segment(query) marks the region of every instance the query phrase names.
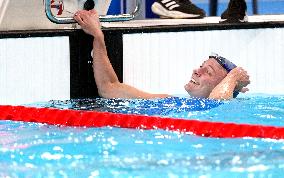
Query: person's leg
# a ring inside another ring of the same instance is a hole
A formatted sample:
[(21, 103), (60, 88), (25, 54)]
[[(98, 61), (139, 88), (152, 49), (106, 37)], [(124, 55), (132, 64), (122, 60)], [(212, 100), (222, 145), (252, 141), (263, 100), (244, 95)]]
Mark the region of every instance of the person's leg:
[(205, 14), (204, 10), (201, 9), (195, 5), (189, 0), (156, 0), (151, 7), (153, 12), (161, 17), (172, 18), (202, 18), (206, 15)]
[(224, 24), (225, 22), (230, 23), (246, 22), (247, 21), (247, 17), (246, 13), (247, 9), (247, 5), (245, 0), (230, 0), (230, 1), (226, 10), (221, 14), (221, 19), (223, 20)]

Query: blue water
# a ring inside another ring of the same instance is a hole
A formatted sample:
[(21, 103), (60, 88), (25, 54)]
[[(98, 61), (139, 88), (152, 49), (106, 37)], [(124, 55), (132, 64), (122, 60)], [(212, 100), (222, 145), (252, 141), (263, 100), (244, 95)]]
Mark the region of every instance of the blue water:
[[(160, 177), (270, 177), (282, 177), (284, 170), (284, 140), (246, 138), (240, 139), (229, 139), (198, 137), (197, 136), (161, 130), (141, 130), (103, 127), (105, 128), (80, 128), (51, 126), (42, 124), (5, 121), (0, 121), (0, 177)], [(197, 111), (196, 107), (192, 107), (189, 101), (185, 99), (178, 100), (153, 100), (149, 101), (113, 100), (98, 99), (98, 103), (94, 100), (52, 101), (45, 103), (37, 103), (38, 106), (51, 106), (61, 108), (108, 110), (112, 112), (125, 112), (130, 108), (130, 113), (136, 112), (132, 109), (135, 104), (142, 110), (135, 111), (145, 113), (150, 104), (164, 108), (168, 112), (161, 112), (163, 117), (175, 116), (187, 119), (196, 118), (203, 120), (221, 120), (225, 122), (229, 120), (241, 123), (256, 123), (266, 125), (283, 125), (284, 96), (250, 95), (226, 102), (209, 102), (211, 109), (206, 108), (203, 101), (199, 103), (199, 107), (203, 107), (203, 111)], [(171, 107), (178, 103), (183, 109)], [(150, 115), (158, 115), (151, 111)]]
[(166, 117), (179, 118), (192, 120), (230, 122), (249, 124), (258, 124), (272, 126), (284, 126), (284, 96), (260, 95), (244, 95), (230, 101), (202, 100), (194, 98), (179, 98), (175, 97), (163, 99), (144, 100), (142, 99), (133, 100), (113, 99), (105, 99), (101, 98), (93, 99), (73, 100), (65, 101), (53, 101), (34, 104), (37, 106), (46, 107), (63, 108), (86, 110), (91, 110), (104, 111), (116, 113), (137, 114)]

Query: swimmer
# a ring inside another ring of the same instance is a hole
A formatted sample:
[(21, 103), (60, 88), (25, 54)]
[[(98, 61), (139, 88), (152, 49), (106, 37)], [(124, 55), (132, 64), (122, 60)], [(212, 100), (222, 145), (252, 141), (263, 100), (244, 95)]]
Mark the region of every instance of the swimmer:
[[(74, 19), (77, 21), (84, 31), (86, 33), (94, 37), (93, 44), (93, 69), (95, 81), (98, 88), (98, 92), (101, 97), (108, 98), (142, 98), (144, 99), (172, 97), (168, 94), (155, 94), (142, 91), (132, 86), (120, 82), (109, 60), (104, 39), (104, 35), (101, 29), (101, 25), (99, 20), (99, 16), (95, 10), (85, 11), (87, 10), (80, 10), (74, 15)], [(233, 98), (240, 92), (244, 92), (248, 91), (247, 86), (250, 82), (249, 76), (243, 68), (238, 67), (228, 60), (218, 55), (213, 55), (206, 59), (199, 68), (194, 70), (189, 81), (184, 87), (188, 94), (192, 97), (207, 98), (227, 100)]]

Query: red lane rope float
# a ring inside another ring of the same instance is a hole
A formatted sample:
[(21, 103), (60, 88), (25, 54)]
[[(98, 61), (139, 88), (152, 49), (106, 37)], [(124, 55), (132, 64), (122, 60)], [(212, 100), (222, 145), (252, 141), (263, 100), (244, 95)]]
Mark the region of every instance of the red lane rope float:
[(66, 126), (87, 127), (103, 127), (108, 126), (125, 128), (148, 129), (159, 129), (190, 133), (200, 136), (210, 137), (227, 138), (250, 137), (261, 138), (284, 139), (284, 127), (265, 126), (261, 125), (239, 124), (231, 123), (213, 122), (193, 120), (189, 120), (172, 118), (164, 118), (152, 116), (148, 116), (128, 114), (119, 114), (103, 112), (70, 110), (63, 110), (51, 108), (41, 108), (18, 106), (0, 106), (0, 120), (8, 120), (30, 122), (46, 123), (46, 124)]

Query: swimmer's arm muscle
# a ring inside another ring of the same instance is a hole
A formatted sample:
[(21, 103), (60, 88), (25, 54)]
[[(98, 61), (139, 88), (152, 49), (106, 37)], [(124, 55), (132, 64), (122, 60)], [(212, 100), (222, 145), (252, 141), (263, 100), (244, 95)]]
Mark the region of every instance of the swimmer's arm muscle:
[(74, 18), (80, 25), (85, 32), (90, 35), (94, 36), (93, 47), (93, 69), (94, 75), (98, 90), (99, 96), (107, 98), (151, 98), (166, 97), (169, 95), (159, 94), (152, 94), (144, 92), (133, 87), (122, 83), (119, 81), (117, 76), (109, 60), (106, 48), (104, 39), (104, 35), (102, 31), (98, 13), (94, 10), (87, 11), (85, 10), (81, 10), (76, 12)]
[(224, 100), (228, 100), (233, 98), (233, 93), (235, 88), (237, 84), (236, 80), (233, 77), (227, 76), (213, 89), (209, 96), (209, 98), (214, 99)]
[[(235, 68), (231, 71), (228, 74), (212, 91), (209, 96), (209, 98), (215, 99), (228, 100), (233, 98), (233, 94), (236, 89), (239, 92), (247, 92), (245, 91), (248, 89), (243, 87), (246, 87), (250, 82), (249, 75), (246, 73), (248, 72), (243, 69), (244, 68), (239, 67)], [(247, 89), (245, 90), (242, 89)]]
[(98, 88), (98, 92), (101, 97), (108, 98), (142, 98), (146, 99), (153, 98), (162, 98), (167, 97), (170, 95), (164, 94), (153, 94), (142, 91), (136, 88), (120, 82), (112, 66), (108, 57), (107, 50), (105, 44), (104, 37), (103, 33), (99, 33), (94, 36), (93, 47), (93, 67), (94, 77)]

